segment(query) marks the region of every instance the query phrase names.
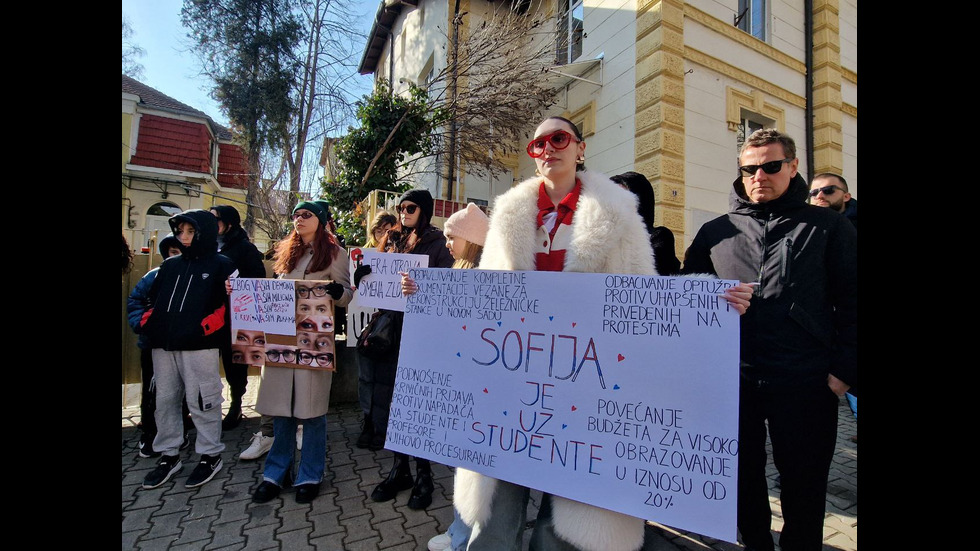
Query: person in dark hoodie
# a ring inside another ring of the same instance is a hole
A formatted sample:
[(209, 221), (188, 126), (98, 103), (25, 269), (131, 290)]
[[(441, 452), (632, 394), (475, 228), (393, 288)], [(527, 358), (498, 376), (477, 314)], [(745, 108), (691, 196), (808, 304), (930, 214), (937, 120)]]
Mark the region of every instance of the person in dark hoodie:
[(650, 241), (654, 254), (654, 262), (658, 275), (671, 276), (679, 274), (681, 265), (676, 255), (674, 236), (670, 229), (664, 226), (655, 226), (655, 196), (652, 185), (646, 177), (639, 173), (630, 171), (610, 177), (612, 181), (629, 190), (638, 197), (638, 211), (642, 218), (650, 237)]
[(188, 488), (198, 487), (212, 479), (222, 466), (220, 454), (225, 447), (221, 440), (221, 421), (222, 385), (218, 367), (220, 342), (230, 340), (226, 318), (227, 298), (225, 282), (235, 269), (232, 261), (217, 252), (218, 221), (209, 211), (192, 208), (170, 218), (169, 224), (180, 245), (183, 254), (164, 260), (148, 294), (150, 306), (139, 323), (140, 333), (147, 333), (151, 347), (157, 395), (156, 423), (157, 432), (152, 448), (163, 453), (158, 466), (145, 477), (142, 487), (148, 489), (160, 487), (182, 468), (179, 451), (182, 440), (181, 402), (185, 397), (197, 432), (195, 448), (202, 458), (186, 482)]
[[(156, 407), (155, 388), (153, 377), (152, 355), (148, 335), (140, 333), (137, 344), (140, 350), (141, 378), (142, 387), (140, 409), (140, 420), (141, 435), (138, 445), (138, 455), (143, 458), (160, 456), (160, 452), (154, 450), (152, 444), (157, 432), (154, 417)], [(146, 273), (134, 287), (127, 300), (127, 311), (128, 321), (133, 331), (138, 331), (142, 317), (148, 307), (148, 292), (159, 271), (159, 266)], [(181, 254), (180, 244), (173, 234), (169, 234), (158, 242), (158, 248), (163, 260)], [(189, 443), (185, 432), (181, 450)], [(185, 418), (190, 415), (185, 403), (183, 414)]]
[[(434, 208), (434, 202), (430, 192), (424, 189), (413, 189), (405, 192), (400, 198), (396, 210), (399, 214), (400, 226), (388, 232), (382, 239), (378, 247), (378, 251), (429, 255), (428, 267), (451, 268), (454, 260), (446, 245), (446, 238), (443, 232), (431, 224)], [(394, 387), (399, 348), (394, 346), (388, 356), (380, 359), (360, 355), (359, 362), (371, 393), (371, 419), (373, 423), (373, 434), (369, 446), (371, 450), (381, 449), (384, 445)], [(430, 460), (415, 457), (416, 475), (414, 482), (410, 470), (410, 456), (395, 451), (393, 466), (386, 477), (373, 491), (371, 497), (373, 501), (382, 502), (393, 500), (401, 490), (413, 489), (407, 504), (413, 510), (426, 509), (431, 503), (434, 490)], [(371, 272), (370, 265), (362, 265), (354, 271), (355, 287), (363, 277)], [(396, 312), (397, 333), (401, 330), (402, 312)]]
[[(240, 212), (232, 205), (214, 205), (210, 210), (217, 220), (218, 228), (218, 252), (230, 259), (239, 273), (237, 277), (248, 278), (263, 278), (267, 277), (262, 254), (249, 240), (247, 234), (241, 226)], [(220, 354), (231, 396), (231, 404), (222, 423), (222, 430), (231, 430), (238, 426), (242, 418), (242, 398), (246, 392), (248, 375), (248, 365), (232, 363), (231, 342), (230, 338), (221, 344)], [(225, 321), (230, 327), (230, 316)]]
[(771, 443), (772, 457), (781, 480), (782, 527), (778, 545), (784, 551), (818, 551), (822, 549), (829, 468), (836, 448), (839, 398), (857, 387), (857, 233), (851, 222), (833, 210), (806, 204), (809, 188), (799, 172), (794, 139), (774, 129), (760, 129), (749, 135), (739, 155), (740, 175), (733, 182), (729, 197), (729, 212), (702, 225), (686, 253), (683, 273), (716, 273), (720, 278), (755, 282), (756, 290), (749, 309), (741, 317), (737, 503), (737, 524), (744, 547), (764, 551), (775, 550), (771, 529), (772, 517), (767, 475), (767, 433)]

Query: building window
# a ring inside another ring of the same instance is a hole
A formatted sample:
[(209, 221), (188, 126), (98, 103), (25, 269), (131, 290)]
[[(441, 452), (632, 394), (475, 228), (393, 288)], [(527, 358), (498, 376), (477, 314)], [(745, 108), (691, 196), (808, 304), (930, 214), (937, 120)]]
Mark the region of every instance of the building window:
[(736, 152), (735, 161), (736, 165), (735, 169), (736, 173), (739, 173), (738, 169), (739, 163), (739, 155), (746, 140), (751, 134), (757, 130), (767, 127), (767, 125), (761, 122), (747, 118), (743, 118), (736, 131)]
[(178, 206), (169, 202), (160, 202), (151, 206), (147, 211), (147, 215), (152, 216), (156, 216), (171, 217), (181, 213), (182, 209)]
[(581, 56), (584, 36), (584, 5), (582, 0), (559, 0), (559, 9), (556, 56), (556, 64), (561, 65), (571, 63)]
[(768, 18), (767, 11), (767, 4), (766, 0), (739, 0), (738, 5), (738, 28), (765, 42), (767, 27), (766, 22)]

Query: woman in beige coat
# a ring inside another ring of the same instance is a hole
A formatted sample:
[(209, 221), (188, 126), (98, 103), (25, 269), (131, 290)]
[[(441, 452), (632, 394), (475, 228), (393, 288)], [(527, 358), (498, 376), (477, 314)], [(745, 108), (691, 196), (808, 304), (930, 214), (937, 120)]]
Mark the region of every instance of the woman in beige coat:
[[(326, 416), (334, 368), (329, 359), (334, 351), (315, 351), (327, 364), (312, 360), (328, 370), (263, 366), (256, 407), (260, 413), (274, 417), (274, 439), (264, 466), (263, 481), (253, 495), (253, 501), (261, 503), (277, 497), (282, 487), (288, 485), (295, 446), (297, 424), (300, 419), (303, 424), (301, 457), (295, 480), (297, 503), (308, 503), (318, 495), (325, 468), (326, 440)], [(313, 202), (300, 202), (293, 211), (294, 231), (276, 247), (274, 270), (280, 279), (309, 280), (331, 280), (322, 290), (333, 299), (335, 306), (346, 306), (354, 295), (350, 287), (349, 270), (345, 252), (326, 227), (328, 215), (321, 206)], [(318, 291), (303, 287), (310, 299)], [(332, 329), (326, 342), (332, 343)]]

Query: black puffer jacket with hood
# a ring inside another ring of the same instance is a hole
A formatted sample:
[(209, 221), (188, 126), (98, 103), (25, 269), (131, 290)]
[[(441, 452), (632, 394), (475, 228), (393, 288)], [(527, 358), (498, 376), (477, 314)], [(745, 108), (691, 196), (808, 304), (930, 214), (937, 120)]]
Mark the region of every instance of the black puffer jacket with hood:
[(713, 273), (724, 279), (760, 283), (748, 309), (741, 317), (741, 371), (743, 379), (762, 388), (781, 390), (807, 385), (826, 384), (828, 372), (850, 385), (856, 396), (857, 377), (857, 233), (848, 219), (832, 209), (807, 204), (808, 185), (798, 173), (783, 195), (766, 203), (752, 203), (745, 194), (741, 178), (735, 179), (729, 200), (730, 212), (703, 225), (685, 255), (683, 273)]
[(188, 222), (195, 227), (194, 237), (189, 247), (181, 246), (182, 254), (168, 259), (163, 262), (148, 294), (151, 307), (144, 316), (140, 332), (148, 334), (151, 348), (162, 348), (168, 350), (198, 350), (218, 348), (223, 340), (231, 340), (225, 320), (226, 298), (225, 281), (235, 269), (231, 260), (217, 252), (217, 219), (207, 210), (191, 209), (170, 218), (169, 222), (175, 236), (180, 223)]
[(267, 274), (263, 261), (263, 255), (254, 244), (249, 241), (248, 236), (241, 226), (240, 214), (235, 207), (228, 205), (215, 205), (211, 210), (218, 212), (223, 222), (230, 226), (223, 238), (223, 242), (220, 249), (220, 253), (232, 260), (235, 266), (239, 271), (238, 277), (247, 278), (266, 278)]

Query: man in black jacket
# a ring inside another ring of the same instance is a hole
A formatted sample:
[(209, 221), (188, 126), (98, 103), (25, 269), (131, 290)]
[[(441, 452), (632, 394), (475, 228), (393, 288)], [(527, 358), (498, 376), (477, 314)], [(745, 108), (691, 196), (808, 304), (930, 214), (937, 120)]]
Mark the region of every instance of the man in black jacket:
[[(814, 176), (810, 184), (809, 198), (811, 204), (822, 207), (828, 207), (842, 214), (857, 228), (857, 200), (851, 196), (847, 183), (843, 176), (835, 173), (826, 172)], [(857, 419), (857, 397), (851, 391), (845, 395), (855, 420)], [(849, 437), (851, 442), (857, 443), (857, 435)]]
[[(211, 213), (217, 218), (218, 230), (218, 252), (231, 259), (239, 273), (237, 277), (250, 278), (266, 278), (266, 270), (262, 260), (262, 253), (250, 242), (246, 233), (240, 224), (241, 220), (238, 210), (231, 205), (216, 205), (211, 208)], [(242, 417), (241, 409), (242, 397), (246, 393), (248, 365), (232, 363), (231, 343), (230, 338), (221, 344), (220, 352), (226, 379), (229, 386), (232, 399), (229, 410), (222, 423), (222, 430), (230, 430), (238, 426)]]
[(780, 495), (784, 525), (778, 542), (783, 551), (820, 550), (822, 546), (827, 480), (836, 442), (839, 397), (849, 390), (857, 392), (857, 277), (856, 230), (848, 220), (832, 210), (806, 204), (809, 188), (799, 173), (794, 140), (771, 128), (755, 131), (745, 143), (739, 157), (741, 175), (733, 183), (729, 212), (703, 225), (685, 255), (684, 273), (713, 273), (724, 279), (757, 282), (751, 308), (741, 317), (738, 495), (738, 526), (745, 548), (774, 551), (766, 471), (766, 436), (767, 426), (775, 464), (781, 479)]

